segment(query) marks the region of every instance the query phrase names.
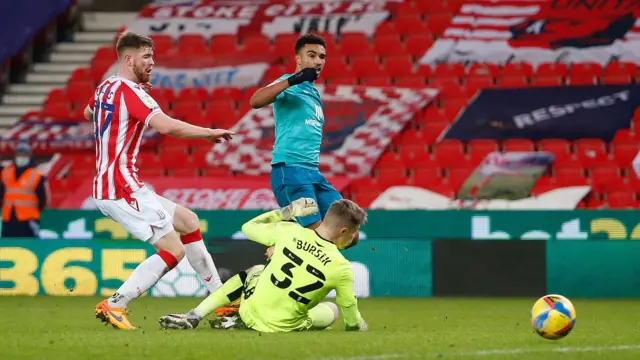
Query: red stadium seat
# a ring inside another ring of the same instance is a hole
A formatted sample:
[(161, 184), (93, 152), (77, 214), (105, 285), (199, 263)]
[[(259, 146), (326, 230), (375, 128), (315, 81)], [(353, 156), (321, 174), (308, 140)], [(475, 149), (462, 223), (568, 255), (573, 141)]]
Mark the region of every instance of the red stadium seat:
[(434, 76), (439, 77), (441, 76), (446, 77), (451, 77), (464, 78), (466, 75), (466, 70), (464, 65), (460, 63), (441, 63), (435, 66), (434, 72)]
[(381, 70), (379, 65), (374, 57), (366, 56), (361, 57), (356, 57), (352, 59), (351, 68), (353, 73), (356, 77), (360, 77), (381, 76)]
[(178, 47), (178, 51), (182, 54), (189, 54), (193, 55), (200, 54), (206, 54), (208, 51), (208, 47), (205, 43), (205, 39), (201, 35), (195, 34), (184, 34), (179, 37)]
[(556, 154), (568, 154), (571, 152), (570, 143), (563, 139), (543, 139), (538, 142), (538, 150), (550, 152)]
[(583, 76), (573, 75), (569, 78), (567, 78), (566, 83), (567, 85), (578, 86), (585, 86), (596, 85), (598, 82), (598, 78), (596, 77), (591, 76), (587, 75)]
[(500, 72), (500, 68), (496, 64), (486, 63), (475, 63), (470, 66), (468, 70), (468, 77), (488, 77), (495, 78), (499, 76)]
[(211, 39), (209, 48), (209, 52), (215, 55), (221, 55), (232, 54), (237, 52), (237, 36), (229, 34), (220, 34), (218, 35), (213, 35)]
[(202, 88), (183, 88), (178, 94), (177, 100), (180, 101), (182, 100), (197, 101), (204, 103), (210, 102), (211, 98), (209, 93), (206, 89)]
[(498, 150), (498, 145), (496, 141), (491, 139), (475, 139), (468, 142), (467, 147), (468, 148), (467, 152), (476, 156), (479, 154), (487, 154)]
[(174, 43), (173, 38), (167, 35), (155, 34), (149, 36), (153, 39), (154, 50), (154, 55), (157, 56), (165, 55), (174, 49)]
[(592, 62), (581, 62), (577, 63), (573, 63), (570, 69), (570, 73), (572, 77), (578, 76), (579, 77), (599, 77), (603, 72), (602, 66), (598, 63)]
[(605, 67), (603, 71), (608, 74), (625, 74), (629, 75), (634, 76), (638, 73), (638, 67), (636, 63), (630, 62), (623, 62), (614, 60), (609, 62)]
[(432, 33), (437, 35), (442, 34), (447, 27), (451, 24), (451, 14), (447, 13), (443, 13), (439, 14), (434, 14), (429, 16), (426, 22), (429, 29)]
[(42, 113), (43, 117), (49, 117), (54, 119), (58, 121), (70, 121), (74, 120), (71, 109), (71, 104), (67, 102), (61, 102), (59, 103), (50, 103), (43, 109)]
[(252, 36), (245, 38), (243, 43), (241, 52), (245, 55), (252, 56), (263, 56), (267, 54), (271, 53), (271, 45), (269, 39), (263, 35), (252, 35)]
[[(235, 102), (240, 102), (243, 98), (242, 89), (235, 87), (219, 87), (212, 90), (211, 99), (218, 100), (227, 100)], [(285, 73), (283, 72), (281, 75)]]
[(410, 76), (413, 72), (413, 64), (409, 56), (405, 55), (397, 55), (395, 56), (391, 56), (386, 58), (384, 64), (385, 73), (391, 77)]
[(585, 152), (589, 152), (602, 153), (607, 151), (607, 147), (605, 143), (601, 139), (589, 138), (583, 138), (574, 142), (574, 148), (576, 153)]
[(499, 87), (508, 88), (520, 88), (527, 87), (529, 86), (528, 82), (527, 77), (523, 76), (511, 76), (507, 77), (502, 77), (497, 80), (497, 84)]
[(427, 33), (414, 33), (408, 35), (405, 42), (405, 48), (407, 53), (417, 60), (422, 57), (425, 53), (431, 46), (433, 42), (431, 36)]
[(92, 82), (88, 81), (84, 82), (77, 82), (69, 85), (66, 92), (70, 102), (78, 104), (82, 104), (87, 105), (89, 99), (94, 92), (95, 88)]
[(526, 152), (535, 151), (535, 146), (531, 140), (525, 139), (509, 139), (502, 142), (502, 147), (503, 151), (524, 151)]
[(621, 167), (629, 167), (633, 160), (640, 152), (640, 148), (637, 143), (615, 144), (612, 151), (613, 155), (613, 162)]
[(362, 85), (372, 86), (383, 87), (390, 86), (391, 82), (389, 77), (383, 76), (374, 76), (372, 77), (367, 77), (362, 79), (361, 82)]
[(411, 34), (430, 34), (432, 31), (426, 25), (421, 18), (419, 14), (410, 14), (403, 16), (396, 18), (396, 28), (401, 36), (407, 36)]
[(501, 77), (517, 77), (522, 76), (527, 77), (531, 77), (534, 75), (534, 71), (532, 65), (528, 63), (508, 63), (503, 66), (500, 72)]
[(542, 87), (551, 87), (562, 86), (564, 81), (562, 77), (558, 76), (538, 76), (531, 79), (531, 86)]
[(181, 100), (177, 103), (173, 112), (174, 116), (180, 119), (188, 118), (193, 114), (202, 113), (202, 103), (198, 101), (191, 100), (187, 98), (183, 99), (185, 100)]
[(343, 55), (348, 56), (358, 56), (362, 57), (367, 56), (373, 56), (375, 55), (365, 34), (361, 33), (346, 33), (342, 35), (340, 42), (340, 50)]
[(474, 77), (470, 77), (466, 79), (466, 86), (478, 88), (478, 89), (489, 88), (495, 87), (496, 85), (493, 78), (489, 77), (485, 77), (475, 76)]
[(92, 63), (95, 61), (105, 61), (109, 60), (112, 64), (113, 63), (117, 60), (117, 55), (114, 47), (110, 45), (107, 45), (100, 47), (95, 53), (92, 59)]
[(463, 145), (459, 140), (451, 139), (445, 139), (433, 145), (433, 151), (437, 156), (440, 154), (450, 154), (461, 157), (464, 156), (464, 149)]
[(399, 35), (398, 31), (396, 27), (396, 22), (394, 21), (386, 21), (380, 24), (379, 24), (375, 31), (374, 37), (389, 35), (394, 35), (398, 36)]
[(630, 75), (626, 74), (604, 74), (601, 78), (601, 83), (605, 85), (623, 85), (628, 84), (632, 82), (632, 78)]
[(536, 70), (536, 77), (566, 77), (569, 73), (569, 67), (566, 63), (556, 62), (554, 63), (543, 63), (538, 66)]
[[(65, 89), (53, 89), (48, 95), (44, 103), (44, 104), (46, 108), (47, 104), (54, 103), (66, 102), (70, 102), (70, 101), (67, 94)], [(85, 103), (87, 102), (90, 96), (89, 94), (85, 99)]]
[(395, 83), (397, 87), (404, 88), (420, 89), (425, 87), (426, 85), (424, 79), (424, 78), (417, 76), (404, 76), (396, 78)]
[(388, 35), (384, 36), (379, 36), (374, 39), (374, 47), (376, 54), (380, 57), (386, 57), (401, 54), (405, 52), (403, 45), (398, 36), (394, 35)]

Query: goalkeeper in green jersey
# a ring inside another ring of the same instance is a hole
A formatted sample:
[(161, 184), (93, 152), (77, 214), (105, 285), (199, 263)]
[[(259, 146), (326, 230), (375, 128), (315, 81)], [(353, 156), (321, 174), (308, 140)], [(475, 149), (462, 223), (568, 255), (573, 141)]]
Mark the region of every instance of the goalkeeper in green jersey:
[[(283, 332), (326, 329), (338, 318), (338, 309), (342, 313), (346, 330), (367, 330), (367, 325), (359, 313), (353, 286), (353, 272), (349, 263), (339, 251), (349, 246), (358, 233), (360, 225), (366, 223), (367, 213), (352, 201), (344, 199), (334, 202), (329, 208), (321, 225), (314, 230), (308, 229), (288, 220), (309, 215), (319, 211), (316, 202), (309, 198), (299, 198), (281, 210), (274, 210), (261, 215), (244, 224), (242, 230), (249, 239), (274, 248), (266, 265), (257, 265), (232, 277), (221, 287), (211, 294), (194, 309), (185, 314), (169, 314), (160, 318), (161, 327), (169, 329), (195, 329), (204, 317), (225, 305), (240, 299), (239, 313), (229, 316), (222, 316), (210, 321), (213, 328), (235, 328), (244, 327), (262, 332)], [(336, 305), (329, 302), (321, 302), (332, 289), (336, 290)]]

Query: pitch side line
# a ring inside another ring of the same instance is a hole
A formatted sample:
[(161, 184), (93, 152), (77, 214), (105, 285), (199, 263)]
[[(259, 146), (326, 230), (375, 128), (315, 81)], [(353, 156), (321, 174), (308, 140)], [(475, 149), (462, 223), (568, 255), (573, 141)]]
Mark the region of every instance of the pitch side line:
[(431, 353), (421, 354), (390, 354), (368, 355), (345, 357), (330, 357), (318, 358), (318, 360), (385, 360), (392, 359), (419, 358), (426, 359), (444, 357), (484, 356), (499, 355), (513, 355), (533, 353), (569, 353), (592, 352), (608, 352), (617, 351), (640, 350), (640, 345), (620, 345), (616, 346), (573, 347), (547, 348), (527, 348), (480, 350), (476, 351), (454, 352)]

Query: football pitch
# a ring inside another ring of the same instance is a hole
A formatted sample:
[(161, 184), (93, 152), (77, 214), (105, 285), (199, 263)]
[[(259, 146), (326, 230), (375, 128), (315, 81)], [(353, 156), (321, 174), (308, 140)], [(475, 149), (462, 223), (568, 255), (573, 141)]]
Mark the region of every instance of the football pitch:
[(360, 309), (370, 328), (368, 332), (343, 332), (341, 318), (331, 330), (282, 334), (262, 334), (246, 330), (227, 331), (211, 329), (205, 320), (196, 331), (160, 330), (157, 321), (160, 315), (173, 312), (183, 312), (195, 306), (199, 299), (164, 299), (144, 297), (131, 304), (131, 321), (140, 328), (136, 331), (124, 332), (103, 325), (93, 317), (93, 307), (102, 298), (64, 297), (0, 297), (0, 359), (190, 359), (250, 359), (339, 360), (440, 359), (640, 359), (640, 300), (588, 300), (572, 299), (577, 311), (576, 328), (564, 339), (555, 341), (545, 340), (534, 333), (529, 322), (529, 310), (536, 299), (437, 298), (425, 299), (364, 299), (360, 301)]

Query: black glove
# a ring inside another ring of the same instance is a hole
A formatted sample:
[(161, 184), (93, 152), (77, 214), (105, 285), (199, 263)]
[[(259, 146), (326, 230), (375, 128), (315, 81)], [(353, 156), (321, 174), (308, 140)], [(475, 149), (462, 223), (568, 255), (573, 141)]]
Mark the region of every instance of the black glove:
[(306, 81), (311, 82), (315, 81), (318, 77), (318, 73), (317, 69), (313, 68), (305, 68), (298, 72), (293, 75), (287, 79), (290, 86), (298, 85)]

